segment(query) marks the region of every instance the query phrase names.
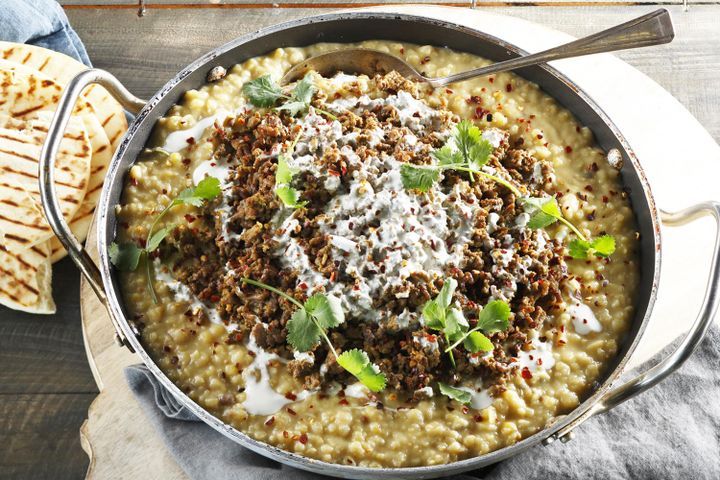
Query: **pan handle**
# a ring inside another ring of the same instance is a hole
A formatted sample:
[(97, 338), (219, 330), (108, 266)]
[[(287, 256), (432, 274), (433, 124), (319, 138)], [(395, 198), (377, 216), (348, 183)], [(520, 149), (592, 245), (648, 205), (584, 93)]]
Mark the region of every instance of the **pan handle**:
[[(134, 96), (110, 73), (99, 69), (89, 69), (80, 73), (71, 80), (65, 89), (51, 123), (41, 153), (39, 165), (39, 186), (45, 217), (58, 239), (65, 248), (71, 258), (88, 281), (101, 303), (107, 307), (107, 298), (98, 267), (91, 258), (80, 241), (75, 237), (61, 212), (54, 184), (54, 171), (55, 161), (63, 135), (78, 98), (87, 85), (98, 84), (104, 87), (126, 109), (134, 116), (145, 106), (146, 102)], [(116, 339), (118, 343), (130, 347), (114, 317), (110, 315), (116, 331)]]
[(566, 442), (574, 437), (573, 429), (594, 415), (606, 412), (656, 385), (678, 369), (692, 354), (704, 338), (718, 309), (720, 302), (720, 293), (718, 289), (720, 278), (720, 202), (709, 201), (698, 204), (677, 212), (661, 212), (662, 222), (668, 226), (681, 226), (708, 215), (712, 216), (716, 223), (716, 234), (710, 272), (704, 298), (698, 315), (691, 328), (681, 342), (671, 354), (646, 372), (608, 391), (589, 411), (548, 438), (545, 443), (550, 443), (556, 439)]

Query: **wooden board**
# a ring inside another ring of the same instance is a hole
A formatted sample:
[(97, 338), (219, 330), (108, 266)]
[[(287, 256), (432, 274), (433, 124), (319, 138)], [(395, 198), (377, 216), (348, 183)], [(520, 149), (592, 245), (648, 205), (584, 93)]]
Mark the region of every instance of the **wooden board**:
[[(90, 406), (80, 432), (81, 445), (90, 459), (86, 479), (107, 480), (119, 478), (148, 478), (181, 479), (186, 477), (168, 453), (159, 436), (148, 423), (125, 381), (122, 370), (127, 366), (138, 362), (137, 358), (126, 349), (118, 346), (114, 338), (114, 331), (106, 310), (97, 299), (87, 282), (81, 281), (81, 309), (84, 339), (88, 360), (100, 392)], [(97, 258), (95, 221), (94, 220), (87, 241), (88, 249), (93, 258)]]
[[(132, 397), (122, 375), (122, 367), (138, 360), (114, 343), (112, 325), (86, 284), (82, 288), (83, 325), (88, 353), (101, 393), (93, 403), (81, 432), (84, 446), (92, 458), (88, 478), (101, 479), (145, 477), (150, 478), (185, 478)], [(674, 285), (667, 287), (639, 352), (633, 359), (634, 366), (651, 355), (689, 325), (692, 319), (685, 306), (697, 304), (690, 289), (700, 292), (702, 288), (688, 280), (681, 286), (677, 281), (691, 264), (699, 270), (707, 264), (710, 223), (703, 223), (699, 227), (684, 231), (666, 232), (665, 273), (675, 280)], [(627, 80), (635, 83), (634, 88), (646, 89), (651, 99), (656, 100), (658, 112), (670, 112), (671, 117), (682, 121), (687, 133), (698, 139), (696, 145), (707, 157), (692, 160), (714, 176), (720, 174), (720, 150), (683, 109), (653, 83), (635, 72)], [(659, 169), (667, 159), (665, 154), (655, 165), (645, 164), (662, 206), (673, 209), (682, 206), (700, 196), (712, 196), (714, 185), (699, 172), (679, 191), (673, 177)], [(132, 56), (115, 55), (114, 70), (127, 61), (128, 70), (123, 71), (127, 79), (140, 87), (143, 77), (151, 83), (141, 88), (154, 89), (163, 81), (152, 75), (153, 69), (166, 69), (169, 75), (179, 67), (166, 59), (188, 54), (179, 46), (171, 46), (174, 56), (163, 56), (161, 49), (154, 49), (152, 40), (142, 45), (144, 63), (131, 65)], [(625, 112), (624, 119), (630, 142), (649, 159), (656, 153), (658, 138), (656, 133), (633, 128), (633, 116)], [(601, 82), (595, 82), (599, 102), (611, 112), (619, 106), (614, 92), (602, 92)], [(172, 26), (172, 20), (164, 18), (150, 25), (149, 38), (162, 38)], [(593, 86), (593, 78), (577, 66), (589, 65), (574, 61), (561, 64), (565, 70), (585, 78), (585, 88)], [(450, 17), (458, 21), (468, 21), (469, 12), (428, 9), (418, 13)], [(506, 27), (516, 21), (476, 14), (474, 20), (488, 30), (500, 28), (496, 22), (509, 22)], [(551, 38), (525, 40), (528, 49), (547, 41), (556, 43), (565, 39), (565, 35), (540, 28)], [(218, 42), (227, 32), (213, 31), (194, 48), (204, 51), (211, 47), (202, 42)], [(618, 10), (612, 18), (602, 17), (602, 22), (612, 23), (641, 12), (634, 8), (632, 12)], [(116, 39), (108, 44), (95, 43), (96, 48), (118, 51), (121, 41)], [(596, 29), (585, 24), (579, 17), (575, 17), (576, 28), (582, 30)], [(209, 21), (227, 22), (222, 16), (205, 16), (203, 24)], [(518, 22), (511, 31), (517, 32), (532, 27)], [(659, 58), (675, 58), (667, 52), (655, 54), (655, 64)], [(685, 309), (679, 314), (673, 310), (674, 302)], [(182, 21), (173, 9), (171, 19)], [(241, 33), (239, 27), (232, 31), (232, 37)], [(699, 72), (706, 67), (694, 66)], [(94, 247), (94, 234), (89, 244)], [(107, 55), (96, 58), (112, 58)]]

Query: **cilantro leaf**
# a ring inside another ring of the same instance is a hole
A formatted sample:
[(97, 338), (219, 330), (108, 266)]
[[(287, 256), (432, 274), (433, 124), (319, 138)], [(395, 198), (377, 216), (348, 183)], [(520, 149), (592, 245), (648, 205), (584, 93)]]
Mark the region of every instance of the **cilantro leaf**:
[(593, 254), (598, 257), (605, 258), (614, 253), (616, 245), (614, 237), (608, 235), (604, 235), (590, 241), (579, 239), (574, 239), (568, 244), (568, 248), (570, 256), (576, 259), (586, 259)]
[(493, 344), (491, 340), (481, 333), (477, 331), (472, 331), (467, 335), (463, 341), (463, 345), (466, 349), (472, 353), (476, 353), (480, 351), (488, 352), (493, 350), (494, 348)]
[(531, 216), (527, 226), (531, 229), (539, 229), (544, 228), (558, 221), (562, 216), (559, 206), (555, 197), (538, 198), (536, 197), (527, 197), (520, 200), (526, 205), (526, 210)]
[(269, 74), (255, 79), (244, 84), (242, 88), (242, 92), (255, 107), (266, 108), (273, 106), (277, 100), (283, 96), (280, 86), (276, 84)]
[(442, 382), (438, 382), (438, 386), (441, 393), (449, 398), (457, 401), (462, 404), (469, 404), (471, 400), (471, 393), (465, 390), (460, 389), (449, 385)]
[(281, 110), (285, 110), (289, 112), (291, 116), (296, 116), (300, 113), (306, 111), (309, 107), (309, 103), (302, 102), (297, 101), (287, 102), (275, 109), (279, 111)]
[(311, 101), (316, 89), (313, 83), (311, 74), (307, 74), (304, 78), (297, 83), (291, 94), (289, 99), (290, 101), (278, 107), (277, 110), (286, 110), (293, 116), (306, 111), (309, 107)]
[(484, 139), (481, 142), (472, 146), (469, 151), (469, 164), (470, 168), (478, 170), (488, 162), (493, 149), (491, 143)]
[(459, 153), (466, 164), (471, 168), (477, 170), (486, 164), (493, 149), (492, 145), (486, 140), (482, 138), (480, 129), (471, 122), (467, 120), (462, 120), (457, 126), (453, 137)]
[(488, 161), (493, 148), (489, 141), (483, 139), (479, 128), (469, 121), (463, 120), (456, 125), (449, 141), (442, 147), (431, 152), (431, 156), (438, 162), (434, 165), (413, 165), (405, 163), (401, 166), (401, 174), (403, 185), (406, 189), (414, 189), (424, 192), (429, 190), (435, 182), (439, 181), (439, 175), (442, 170), (449, 169), (468, 172), (472, 181), (474, 179), (473, 174), (479, 174), (501, 183), (509, 188), (515, 193), (520, 192), (505, 180), (480, 170)]
[(291, 100), (307, 104), (311, 102), (312, 98), (316, 91), (315, 85), (314, 85), (312, 80), (312, 76), (309, 72), (297, 83), (291, 95)]
[(321, 330), (313, 321), (304, 308), (298, 308), (293, 314), (287, 325), (288, 332), (287, 339), (288, 343), (296, 350), (302, 352), (306, 352), (310, 350), (319, 342), (321, 334)]
[(463, 162), (462, 154), (458, 151), (454, 151), (451, 146), (446, 144), (441, 148), (433, 151), (431, 154), (438, 162), (439, 165), (444, 166), (454, 164), (459, 164)]
[(438, 179), (440, 173), (438, 169), (430, 167), (409, 164), (407, 163), (403, 163), (400, 169), (400, 173), (404, 189), (414, 189), (423, 192), (427, 192)]
[(157, 231), (149, 238), (145, 249), (147, 252), (151, 252), (157, 249), (162, 241), (171, 231), (175, 229), (176, 225), (169, 225)]
[(337, 358), (338, 364), (358, 379), (361, 383), (374, 392), (378, 392), (384, 389), (386, 385), (386, 377), (382, 372), (376, 371), (377, 367), (370, 362), (368, 355), (364, 351), (357, 349), (352, 349), (342, 353)]
[(589, 257), (590, 243), (589, 241), (578, 239), (573, 239), (568, 245), (569, 254), (572, 258), (579, 259), (585, 259)]
[(275, 192), (285, 206), (292, 208), (299, 208), (307, 205), (307, 201), (300, 201), (300, 192), (293, 188), (287, 185), (276, 187)]
[(479, 313), (477, 327), (481, 330), (488, 333), (493, 333), (506, 330), (509, 325), (510, 307), (506, 302), (499, 300), (495, 300), (488, 303)]
[(340, 300), (336, 297), (332, 295), (319, 294), (315, 294), (308, 299), (303, 306), (305, 310), (317, 323), (320, 328), (325, 329), (333, 328), (344, 322), (344, 313), (341, 307)]
[(276, 185), (285, 184), (289, 184), (292, 180), (294, 173), (290, 167), (288, 163), (288, 157), (284, 154), (280, 154), (278, 157), (278, 162), (275, 175)]
[(139, 248), (136, 244), (130, 242), (119, 244), (113, 241), (109, 246), (109, 255), (111, 263), (117, 268), (122, 271), (132, 271), (136, 270), (141, 256), (144, 252), (144, 249)]
[(592, 247), (596, 256), (602, 257), (604, 258), (609, 256), (615, 251), (616, 245), (615, 238), (609, 235), (602, 235), (592, 241)]
[(457, 281), (453, 278), (449, 278), (444, 282), (443, 286), (435, 300), (441, 308), (446, 309), (451, 305), (453, 295), (457, 287)]
[(449, 342), (453, 342), (454, 341), (466, 331), (469, 325), (462, 312), (456, 308), (451, 308), (447, 313), (445, 320), (445, 326), (443, 330)]
[(187, 188), (180, 192), (177, 196), (166, 209), (166, 210), (174, 206), (184, 204), (199, 207), (207, 200), (213, 199), (222, 193), (219, 179), (212, 177), (206, 177), (193, 188)]

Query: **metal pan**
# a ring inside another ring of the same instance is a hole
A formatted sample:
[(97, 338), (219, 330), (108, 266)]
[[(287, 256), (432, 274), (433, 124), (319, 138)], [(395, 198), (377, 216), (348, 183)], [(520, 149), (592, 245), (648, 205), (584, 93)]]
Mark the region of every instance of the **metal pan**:
[[(473, 458), (444, 465), (422, 467), (376, 469), (333, 464), (303, 457), (257, 441), (209, 414), (178, 389), (153, 362), (126, 316), (118, 282), (108, 257), (108, 246), (115, 236), (116, 220), (113, 207), (120, 201), (124, 176), (145, 144), (155, 123), (187, 90), (202, 87), (209, 71), (216, 66), (230, 66), (281, 47), (307, 45), (319, 42), (354, 42), (367, 39), (382, 39), (443, 46), (499, 61), (525, 54), (520, 49), (499, 39), (463, 26), (420, 16), (371, 12), (344, 12), (300, 19), (264, 29), (237, 39), (210, 52), (182, 70), (147, 102), (134, 97), (109, 72), (93, 69), (79, 74), (65, 90), (42, 152), (40, 186), (47, 218), (59, 238), (109, 312), (117, 334), (118, 343), (136, 353), (158, 379), (178, 400), (203, 421), (233, 441), (262, 455), (292, 466), (319, 473), (347, 478), (435, 478), (479, 468), (515, 455), (541, 442), (547, 444), (557, 439), (570, 440), (575, 427), (592, 416), (610, 409), (660, 382), (676, 369), (690, 356), (705, 334), (718, 306), (717, 286), (720, 275), (720, 234), (716, 238), (707, 292), (698, 316), (686, 337), (672, 354), (646, 373), (618, 386), (613, 386), (635, 348), (649, 320), (657, 292), (661, 254), (660, 221), (667, 225), (681, 225), (710, 214), (720, 225), (720, 204), (710, 201), (679, 212), (658, 214), (650, 189), (640, 165), (626, 141), (612, 122), (594, 102), (567, 78), (548, 66), (529, 67), (516, 71), (519, 75), (537, 84), (592, 130), (601, 149), (618, 149), (623, 158), (622, 178), (630, 196), (641, 236), (641, 281), (636, 301), (636, 314), (631, 328), (616, 358), (595, 390), (573, 411), (550, 422), (545, 429), (513, 445)], [(97, 210), (97, 233), (100, 264), (96, 265), (73, 235), (61, 215), (53, 185), (53, 163), (65, 128), (74, 104), (83, 88), (94, 83), (102, 85), (136, 116), (112, 161)]]

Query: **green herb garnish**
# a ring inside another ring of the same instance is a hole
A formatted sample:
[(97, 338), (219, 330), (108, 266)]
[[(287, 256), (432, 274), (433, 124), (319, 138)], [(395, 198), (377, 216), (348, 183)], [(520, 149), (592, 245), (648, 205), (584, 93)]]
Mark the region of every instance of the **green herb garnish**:
[(480, 351), (492, 351), (494, 347), (491, 341), (479, 331), (491, 333), (507, 329), (510, 312), (509, 306), (503, 301), (492, 301), (480, 312), (477, 326), (471, 329), (461, 310), (452, 306), (452, 297), (457, 285), (456, 279), (450, 278), (445, 281), (441, 290), (436, 298), (427, 302), (424, 306), (422, 312), (426, 327), (432, 330), (440, 331), (444, 334), (448, 348), (444, 351), (449, 354), (452, 363), (455, 364), (452, 350), (462, 343), (465, 348), (472, 353), (476, 353)]
[(378, 367), (371, 363), (366, 352), (358, 349), (352, 349), (342, 353), (337, 359), (338, 364), (358, 379), (364, 385), (373, 392), (379, 392), (385, 389), (386, 385), (386, 376), (380, 371)]
[(149, 292), (154, 303), (158, 303), (153, 284), (152, 264), (149, 259), (149, 255), (159, 247), (161, 243), (177, 225), (169, 225), (155, 231), (158, 223), (170, 209), (178, 205), (190, 205), (198, 208), (206, 201), (214, 198), (221, 194), (220, 181), (213, 177), (206, 177), (193, 188), (188, 188), (180, 192), (160, 213), (153, 221), (148, 231), (143, 248), (139, 247), (134, 243), (128, 242), (119, 244), (113, 241), (109, 247), (110, 262), (121, 271), (132, 271), (136, 270), (141, 258), (144, 258)]
[(589, 239), (576, 227), (572, 223), (562, 216), (561, 210), (555, 197), (545, 197), (541, 198), (533, 197), (526, 197), (519, 200), (529, 208), (531, 216), (527, 226), (532, 229), (539, 229), (544, 228), (558, 221), (564, 223), (577, 237), (568, 244), (568, 248), (570, 256), (576, 259), (586, 259), (593, 255), (604, 258), (610, 256), (615, 250), (615, 239), (609, 235), (604, 235), (595, 239)]
[(572, 257), (578, 259), (585, 259), (594, 254), (595, 256), (603, 258), (609, 257), (615, 250), (615, 238), (609, 235), (603, 235), (592, 240), (573, 239), (569, 244), (568, 247), (569, 252)]
[(275, 192), (286, 207), (293, 208), (298, 208), (306, 206), (308, 201), (300, 201), (301, 192), (291, 186), (292, 179), (296, 172), (289, 166), (290, 157), (300, 136), (297, 136), (293, 141), (288, 152), (279, 154), (275, 177)]
[[(317, 89), (313, 83), (311, 74), (308, 73), (303, 79), (297, 82), (294, 88), (289, 94), (283, 93), (282, 89), (278, 84), (274, 82), (269, 74), (260, 77), (248, 82), (243, 85), (242, 92), (254, 106), (262, 108), (269, 108), (274, 106), (278, 100), (283, 99), (288, 100), (284, 104), (276, 107), (276, 110), (287, 110), (291, 116), (295, 116), (301, 113), (307, 112), (311, 104), (312, 99)], [(315, 110), (333, 120), (337, 119), (336, 115), (316, 107)]]
[(474, 328), (461, 333), (457, 339), (445, 351), (450, 352), (461, 343), (466, 349), (472, 353), (476, 353), (480, 351), (488, 352), (493, 350), (494, 347), (490, 339), (480, 332), (490, 333), (494, 333), (506, 330), (509, 326), (510, 307), (506, 302), (499, 300), (495, 300), (490, 302), (479, 312), (477, 324)]
[(471, 401), (471, 393), (465, 390), (454, 387), (451, 386), (442, 382), (438, 382), (438, 386), (441, 393), (446, 396), (452, 399), (457, 401), (462, 404), (469, 404)]
[(288, 343), (295, 349), (301, 352), (309, 351), (323, 339), (333, 353), (339, 365), (356, 378), (373, 392), (378, 392), (384, 389), (386, 385), (386, 377), (375, 365), (371, 363), (366, 353), (358, 349), (354, 349), (338, 354), (327, 334), (327, 330), (335, 327), (344, 322), (344, 313), (337, 298), (330, 295), (316, 294), (307, 299), (304, 304), (282, 291), (276, 288), (259, 281), (243, 277), (239, 281), (276, 293), (298, 307), (287, 324), (288, 333), (287, 338)]
[(432, 156), (438, 163), (433, 165), (418, 165), (403, 163), (400, 170), (403, 186), (407, 189), (414, 189), (423, 192), (428, 191), (434, 183), (438, 181), (440, 172), (444, 170), (452, 170), (468, 172), (473, 180), (473, 174), (484, 176), (507, 187), (517, 196), (522, 196), (522, 192), (509, 182), (495, 175), (480, 170), (488, 161), (494, 147), (483, 137), (479, 128), (469, 121), (464, 120), (457, 124), (450, 141), (441, 148), (432, 152)]

